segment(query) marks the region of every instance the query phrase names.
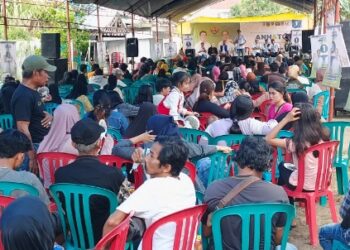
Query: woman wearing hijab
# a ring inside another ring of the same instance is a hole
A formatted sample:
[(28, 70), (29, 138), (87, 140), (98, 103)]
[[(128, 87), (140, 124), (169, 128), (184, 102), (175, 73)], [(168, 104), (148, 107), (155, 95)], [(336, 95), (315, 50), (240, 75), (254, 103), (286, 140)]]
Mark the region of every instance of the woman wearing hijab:
[(134, 137), (143, 133), (146, 132), (146, 126), (148, 119), (152, 116), (157, 113), (156, 107), (153, 103), (145, 102), (140, 107), (139, 111), (137, 115), (130, 123), (128, 127), (125, 132), (125, 137), (128, 138)]
[(6, 208), (2, 214), (0, 226), (1, 235), (1, 239), (5, 250), (50, 250), (54, 249), (55, 236), (62, 233), (62, 228), (58, 216), (55, 214), (50, 214), (47, 207), (39, 198), (32, 196), (25, 196), (15, 200)]

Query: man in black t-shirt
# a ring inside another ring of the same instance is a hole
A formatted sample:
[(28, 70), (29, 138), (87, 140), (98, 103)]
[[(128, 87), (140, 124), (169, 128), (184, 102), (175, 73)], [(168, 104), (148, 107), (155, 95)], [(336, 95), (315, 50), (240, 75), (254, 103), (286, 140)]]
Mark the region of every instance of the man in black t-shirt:
[[(55, 72), (56, 67), (47, 63), (44, 57), (32, 55), (25, 59), (22, 65), (22, 71), (23, 83), (18, 86), (13, 95), (11, 101), (11, 112), (16, 123), (17, 129), (25, 134), (31, 141), (34, 144), (40, 143), (49, 130), (51, 124), (52, 118), (48, 113), (44, 111), (44, 105), (38, 92), (37, 89), (46, 85), (49, 79), (48, 72)], [(35, 150), (29, 152), (29, 168), (35, 172), (37, 169), (35, 157)]]
[[(73, 144), (80, 154), (74, 162), (58, 169), (55, 173), (55, 183), (69, 183), (90, 185), (107, 189), (111, 191), (117, 195), (125, 178), (121, 170), (117, 168), (107, 166), (101, 163), (97, 157), (98, 154), (102, 146), (101, 134), (104, 134), (104, 129), (96, 122), (89, 118), (78, 121), (71, 129), (71, 136)], [(95, 243), (102, 237), (102, 232), (103, 226), (110, 214), (109, 202), (104, 197), (94, 197), (90, 202), (91, 217)]]
[[(216, 181), (211, 184), (206, 191), (204, 197), (204, 203), (208, 204), (208, 208), (202, 219), (203, 224), (207, 223), (209, 213), (214, 212), (220, 201), (238, 184), (251, 176), (255, 176), (261, 179), (262, 173), (268, 169), (270, 164), (272, 149), (268, 146), (263, 138), (250, 136), (243, 140), (236, 155), (236, 161), (239, 167), (239, 172), (237, 176)], [(271, 203), (289, 203), (287, 195), (282, 187), (273, 184), (262, 180), (253, 183), (244, 189), (229, 202), (227, 206), (242, 204)], [(240, 219), (236, 216), (228, 216), (221, 221), (222, 244), (224, 250), (237, 250), (241, 249), (241, 224)], [(273, 218), (272, 224), (273, 236), (271, 242), (271, 249), (280, 244), (282, 238), (283, 230), (286, 220), (285, 215), (277, 213)], [(250, 249), (253, 249), (254, 237), (250, 238)], [(260, 249), (263, 249), (263, 242), (260, 242)], [(260, 239), (263, 238), (264, 233), (262, 230)], [(205, 226), (203, 232), (209, 232)], [(253, 232), (249, 234), (253, 236)]]

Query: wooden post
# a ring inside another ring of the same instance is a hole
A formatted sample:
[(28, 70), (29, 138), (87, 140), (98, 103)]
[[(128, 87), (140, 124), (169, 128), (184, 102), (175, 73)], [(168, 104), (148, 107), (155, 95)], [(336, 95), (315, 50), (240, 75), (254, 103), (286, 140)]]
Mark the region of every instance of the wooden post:
[(314, 29), (314, 31), (317, 25), (317, 17), (318, 11), (317, 4), (317, 0), (314, 0), (314, 26), (313, 24)]
[(2, 13), (4, 21), (4, 39), (7, 40), (8, 40), (8, 25), (7, 21), (6, 6), (6, 0), (3, 0), (2, 3), (3, 6)]
[[(131, 18), (132, 19), (131, 22), (132, 36), (134, 39), (135, 35), (134, 22), (134, 13), (132, 9)], [(132, 70), (133, 72), (135, 68), (135, 64), (134, 57), (132, 57)]]
[(169, 16), (169, 42), (172, 42), (172, 37), (171, 24), (171, 19)]
[(71, 44), (71, 30), (69, 8), (69, 0), (66, 0), (66, 11), (67, 29), (67, 40), (68, 58), (68, 70), (71, 71), (73, 66), (72, 64), (73, 62), (72, 57), (73, 59)]
[(96, 8), (97, 12), (97, 20), (98, 36), (98, 41), (101, 42), (102, 40), (102, 36), (100, 26), (100, 21), (99, 10), (99, 6), (100, 5), (96, 4), (97, 6), (97, 10)]
[(159, 40), (159, 33), (158, 24), (159, 26), (158, 21), (158, 17), (156, 17), (156, 41), (158, 44)]

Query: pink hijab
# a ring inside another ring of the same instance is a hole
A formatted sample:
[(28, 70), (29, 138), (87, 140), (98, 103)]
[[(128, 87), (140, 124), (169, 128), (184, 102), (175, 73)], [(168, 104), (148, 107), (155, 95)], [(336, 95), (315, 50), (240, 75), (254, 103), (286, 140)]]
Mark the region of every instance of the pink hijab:
[(49, 133), (45, 136), (43, 140), (40, 144), (37, 153), (46, 152), (58, 152), (60, 146), (70, 139), (71, 135), (70, 136), (70, 131), (73, 126), (76, 122), (80, 120), (80, 117), (77, 109), (74, 105), (68, 104), (60, 104), (54, 112), (54, 119), (51, 126)]
[(220, 68), (216, 66), (215, 65), (212, 69), (212, 73), (213, 79), (211, 79), (215, 82), (218, 82), (220, 74)]

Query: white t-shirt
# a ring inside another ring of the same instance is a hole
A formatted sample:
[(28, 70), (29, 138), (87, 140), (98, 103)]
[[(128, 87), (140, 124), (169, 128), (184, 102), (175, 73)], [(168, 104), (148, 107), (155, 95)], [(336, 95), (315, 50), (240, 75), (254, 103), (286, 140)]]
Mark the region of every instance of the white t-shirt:
[(164, 96), (161, 94), (156, 94), (154, 95), (153, 96), (153, 104), (156, 106), (158, 106), (160, 102), (164, 99)]
[(275, 44), (271, 44), (271, 52), (276, 53), (279, 51), (280, 47), (278, 43), (273, 43)]
[(269, 122), (264, 122), (257, 120), (253, 118), (247, 118), (247, 119), (239, 121), (238, 120), (238, 124), (243, 135), (265, 135), (269, 133), (278, 123), (277, 121), (273, 119), (268, 121)]
[[(125, 213), (135, 212), (134, 216), (144, 219), (147, 228), (154, 222), (163, 217), (172, 213), (194, 206), (196, 201), (194, 185), (190, 178), (186, 174), (180, 173), (179, 178), (169, 177), (160, 177), (149, 179), (142, 185), (126, 200), (120, 205), (117, 209)], [(153, 240), (153, 249), (172, 250), (173, 248), (173, 240), (175, 236), (175, 226), (173, 223), (169, 223), (156, 230)], [(138, 249), (142, 250), (142, 242)]]
[(208, 42), (204, 42), (204, 46), (203, 46), (205, 50), (205, 52), (203, 51), (201, 43), (202, 43), (201, 41), (197, 43), (196, 42), (195, 49), (196, 53), (200, 55), (204, 54), (208, 54), (208, 51), (211, 46), (212, 45)]

